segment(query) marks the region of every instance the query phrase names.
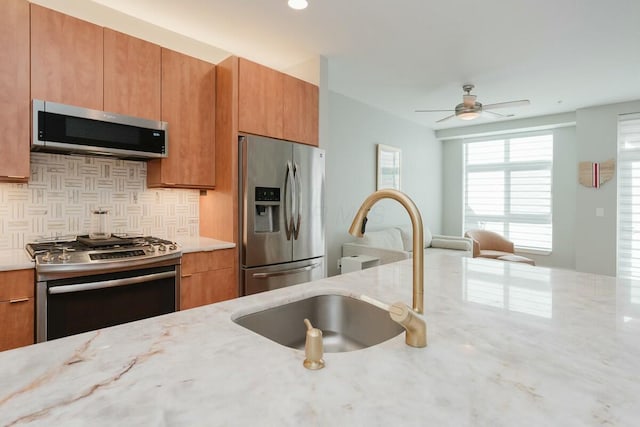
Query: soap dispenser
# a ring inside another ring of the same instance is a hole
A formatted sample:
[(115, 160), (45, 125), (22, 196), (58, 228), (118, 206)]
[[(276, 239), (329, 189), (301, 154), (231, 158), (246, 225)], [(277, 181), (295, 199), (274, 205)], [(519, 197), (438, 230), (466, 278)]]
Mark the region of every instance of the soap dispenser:
[(305, 346), (305, 359), (303, 363), (304, 367), (311, 370), (315, 370), (323, 368), (325, 364), (323, 357), (323, 349), (322, 332), (319, 328), (314, 328), (309, 320), (305, 318), (304, 322), (307, 328)]

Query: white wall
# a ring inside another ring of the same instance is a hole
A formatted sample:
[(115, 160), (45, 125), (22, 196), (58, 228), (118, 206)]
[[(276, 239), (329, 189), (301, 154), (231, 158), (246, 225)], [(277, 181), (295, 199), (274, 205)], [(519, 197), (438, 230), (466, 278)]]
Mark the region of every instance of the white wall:
[[(568, 268), (574, 269), (574, 235), (575, 201), (577, 174), (577, 167), (575, 161), (576, 147), (575, 126), (553, 128), (554, 138), (554, 162), (552, 174), (553, 195), (552, 204), (553, 238), (551, 255), (523, 254), (528, 257), (534, 259), (538, 265)], [(462, 217), (463, 209), (463, 138), (443, 141), (443, 186), (444, 190), (443, 203), (443, 233), (451, 235), (460, 235), (464, 234)], [(512, 125), (518, 128), (531, 128), (530, 123), (524, 119)], [(477, 129), (467, 129), (478, 136)]]
[[(575, 126), (567, 126), (567, 117), (553, 116), (502, 122), (500, 132), (525, 128), (538, 129), (547, 124), (551, 126), (562, 126), (554, 130), (553, 209), (553, 226), (554, 230), (553, 251), (550, 256), (526, 255), (535, 259), (538, 265), (572, 268), (581, 271), (616, 276), (617, 175), (598, 189), (578, 185), (578, 162), (600, 162), (617, 158), (617, 136), (618, 114), (640, 112), (640, 101), (635, 101), (580, 109), (575, 112)], [(448, 234), (459, 234), (462, 230), (462, 153), (461, 138), (466, 134), (476, 136), (499, 130), (494, 128), (468, 127), (437, 132), (437, 136), (445, 139), (443, 150), (443, 185), (446, 189), (443, 204), (443, 233)], [(596, 217), (596, 208), (604, 208), (604, 216)]]
[[(376, 189), (376, 144), (384, 144), (402, 149), (401, 166), (401, 190), (411, 197), (421, 212), (424, 224), (434, 233), (441, 233), (442, 193), (441, 143), (437, 141), (432, 130), (389, 114), (334, 92), (329, 92), (329, 138), (322, 144), (326, 151), (326, 232), (328, 259), (328, 275), (338, 274), (337, 262), (341, 255), (341, 246), (343, 242), (355, 240), (347, 231), (356, 212), (364, 199)], [(409, 216), (396, 201), (384, 200), (375, 205), (369, 216), (368, 228), (373, 229), (389, 225), (410, 224)]]
[[(576, 270), (611, 275), (616, 275), (617, 229), (617, 172), (611, 181), (604, 184), (598, 189), (579, 186), (576, 197), (576, 246), (575, 250)], [(640, 101), (581, 109), (576, 111), (577, 141), (577, 161), (600, 162), (610, 159), (617, 159), (617, 138), (618, 114), (640, 112)], [(604, 208), (604, 216), (596, 217), (596, 208)]]
[(553, 179), (552, 184), (553, 200), (552, 198), (553, 238), (552, 244), (553, 252), (548, 256), (531, 256), (540, 265), (575, 269), (575, 243), (577, 228), (575, 227), (576, 207), (574, 201), (578, 185), (577, 181), (578, 177), (576, 157), (576, 128), (572, 126), (554, 130), (554, 162), (552, 174)]

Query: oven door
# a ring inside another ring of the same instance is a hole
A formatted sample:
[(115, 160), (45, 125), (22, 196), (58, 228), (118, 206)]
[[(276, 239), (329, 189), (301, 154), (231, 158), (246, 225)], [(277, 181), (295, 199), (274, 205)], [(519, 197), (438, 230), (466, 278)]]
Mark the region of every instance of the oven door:
[(37, 283), (36, 341), (40, 342), (173, 312), (178, 309), (179, 293), (179, 265), (158, 267), (40, 282)]

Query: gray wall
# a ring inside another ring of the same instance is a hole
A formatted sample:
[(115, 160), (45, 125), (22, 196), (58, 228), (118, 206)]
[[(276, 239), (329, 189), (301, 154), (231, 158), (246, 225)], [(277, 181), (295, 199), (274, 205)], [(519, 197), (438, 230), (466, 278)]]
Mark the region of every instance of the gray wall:
[[(541, 255), (528, 253), (524, 255), (535, 260), (538, 265), (570, 268), (574, 268), (574, 234), (575, 200), (577, 176), (577, 166), (575, 162), (576, 151), (575, 144), (575, 126), (566, 127), (554, 128), (554, 162), (552, 174), (553, 196), (552, 202), (553, 240), (553, 249), (551, 255)], [(462, 228), (463, 198), (463, 139), (444, 140), (443, 153), (443, 186), (444, 190), (443, 211), (443, 234), (461, 235), (465, 232)], [(525, 120), (518, 122), (517, 127), (531, 128)]]
[[(424, 222), (433, 233), (441, 233), (442, 179), (442, 156), (441, 143), (436, 139), (432, 130), (389, 114), (334, 92), (329, 92), (329, 138), (322, 141), (322, 145), (326, 150), (326, 227), (328, 275), (338, 274), (337, 263), (341, 255), (342, 242), (355, 240), (347, 231), (356, 212), (363, 200), (376, 189), (376, 144), (390, 145), (401, 149), (401, 190), (409, 195), (420, 209)], [(369, 216), (368, 229), (375, 229), (388, 225), (409, 224), (410, 220), (403, 208), (396, 201), (384, 200), (374, 206)]]
[[(575, 250), (576, 270), (611, 275), (616, 275), (617, 229), (617, 173), (614, 178), (597, 189), (578, 186), (576, 198), (576, 245)], [(610, 159), (617, 159), (617, 136), (618, 114), (640, 112), (640, 101), (588, 108), (577, 110), (576, 114), (577, 138), (577, 161), (601, 162)], [(596, 217), (596, 208), (604, 208), (604, 216)]]
[[(476, 126), (438, 131), (437, 136), (443, 140), (443, 185), (444, 190), (443, 209), (443, 234), (458, 234), (462, 232), (462, 137), (468, 137), (526, 129), (537, 130), (546, 127), (554, 127), (553, 209), (553, 220), (554, 234), (552, 255), (525, 255), (535, 259), (538, 265), (559, 267), (614, 276), (616, 272), (617, 177), (615, 173), (613, 179), (597, 189), (589, 188), (578, 185), (578, 163), (582, 161), (599, 162), (617, 158), (617, 123), (619, 114), (640, 111), (640, 101), (579, 109), (575, 114), (575, 125), (569, 125), (570, 116), (560, 115), (510, 121), (494, 126)], [(604, 208), (604, 216), (596, 217), (596, 208)]]

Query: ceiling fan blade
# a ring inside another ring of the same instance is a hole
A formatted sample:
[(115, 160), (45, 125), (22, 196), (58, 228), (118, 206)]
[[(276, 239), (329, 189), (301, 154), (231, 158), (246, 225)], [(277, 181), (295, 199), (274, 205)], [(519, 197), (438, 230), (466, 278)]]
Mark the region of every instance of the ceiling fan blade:
[(446, 109), (432, 110), (428, 110), (418, 109), (413, 111), (418, 112), (429, 112), (427, 113), (434, 112), (452, 112), (456, 110), (451, 109)]
[(436, 123), (440, 123), (450, 119), (456, 116), (454, 115), (456, 114), (452, 114), (452, 115), (447, 116), (441, 119), (436, 121)]
[(493, 109), (500, 108), (515, 107), (526, 106), (530, 104), (530, 100), (515, 100), (517, 101), (512, 101), (483, 105), (483, 109)]
[(508, 115), (498, 113), (484, 109), (484, 106), (483, 109), (482, 113), (488, 113), (489, 115), (493, 115), (494, 117), (505, 118), (515, 116), (512, 114), (506, 114)]

